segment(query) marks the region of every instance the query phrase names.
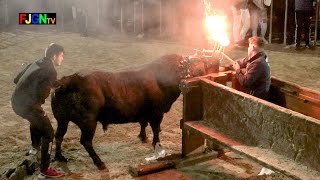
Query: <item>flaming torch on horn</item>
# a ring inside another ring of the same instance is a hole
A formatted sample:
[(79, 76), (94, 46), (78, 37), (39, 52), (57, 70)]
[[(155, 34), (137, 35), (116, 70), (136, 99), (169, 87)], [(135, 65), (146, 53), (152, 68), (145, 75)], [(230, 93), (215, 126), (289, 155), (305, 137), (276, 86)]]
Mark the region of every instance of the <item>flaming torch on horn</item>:
[[(222, 60), (224, 56), (228, 61), (234, 62), (233, 60), (224, 53), (225, 47), (227, 47), (230, 43), (230, 42), (227, 31), (227, 16), (225, 15), (218, 15), (215, 11), (211, 9), (211, 3), (206, 0), (204, 0), (205, 12), (205, 25), (208, 43), (209, 45), (208, 49), (204, 49), (200, 52), (207, 54), (211, 54), (211, 56), (217, 55), (221, 55), (220, 61), (221, 60)], [(199, 52), (199, 49), (195, 51)]]
[[(227, 16), (223, 13), (219, 14), (212, 10), (211, 11), (211, 6), (210, 1), (204, 0), (205, 15), (204, 22), (206, 38), (208, 43), (208, 47), (202, 50), (194, 49), (196, 53), (190, 56), (187, 56), (181, 63), (184, 68), (182, 69), (186, 69), (186, 73), (184, 73), (183, 77), (186, 78), (193, 76), (197, 76), (212, 73), (218, 73), (220, 69), (220, 63), (223, 58), (225, 58), (233, 63), (234, 61), (230, 58), (224, 53), (225, 48), (230, 44), (230, 42), (227, 31), (228, 33), (227, 27), (228, 29)], [(191, 71), (194, 73), (190, 75), (191, 69), (200, 69), (199, 72), (195, 70)]]

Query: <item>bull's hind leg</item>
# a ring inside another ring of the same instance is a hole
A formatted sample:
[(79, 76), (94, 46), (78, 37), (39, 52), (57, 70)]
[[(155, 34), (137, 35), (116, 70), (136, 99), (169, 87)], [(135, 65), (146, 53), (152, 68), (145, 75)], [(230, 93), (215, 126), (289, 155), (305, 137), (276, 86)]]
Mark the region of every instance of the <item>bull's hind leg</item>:
[(63, 138), (67, 131), (69, 121), (58, 121), (58, 124), (57, 129), (55, 134), (56, 146), (55, 158), (53, 159), (55, 160), (63, 162), (67, 162), (67, 160), (62, 154), (61, 146), (63, 139)]
[(141, 127), (140, 132), (138, 136), (139, 139), (144, 143), (148, 142), (147, 141), (146, 130), (146, 128), (148, 124), (148, 122), (144, 121), (140, 122), (139, 122)]
[(159, 135), (160, 129), (160, 125), (163, 118), (163, 114), (159, 115), (156, 115), (152, 117), (152, 121), (150, 123), (151, 129), (152, 127), (153, 135), (153, 140), (152, 144), (155, 148), (156, 143), (158, 142), (160, 143)]
[(103, 170), (106, 169), (104, 162), (102, 162), (98, 155), (96, 153), (93, 147), (92, 142), (95, 132), (97, 123), (98, 122), (93, 120), (89, 120), (85, 122), (92, 122), (88, 125), (89, 124), (83, 124), (83, 126), (79, 126), (81, 130), (81, 139), (80, 141), (81, 143), (89, 154), (92, 159), (94, 163), (98, 168), (99, 170)]

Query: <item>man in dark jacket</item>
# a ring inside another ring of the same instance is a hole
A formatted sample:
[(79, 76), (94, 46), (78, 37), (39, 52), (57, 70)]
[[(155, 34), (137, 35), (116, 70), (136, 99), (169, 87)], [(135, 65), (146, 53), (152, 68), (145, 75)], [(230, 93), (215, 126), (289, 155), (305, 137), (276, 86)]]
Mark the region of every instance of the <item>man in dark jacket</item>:
[(252, 95), (259, 98), (267, 99), (267, 97), (271, 82), (270, 68), (267, 60), (267, 56), (264, 51), (264, 44), (265, 46), (264, 40), (260, 37), (252, 36), (254, 37), (249, 38), (248, 56), (242, 59), (235, 61), (232, 66), (235, 71), (236, 71), (235, 76), (240, 86), (240, 90), (244, 92)]
[(50, 44), (45, 53), (45, 57), (35, 62), (30, 64), (21, 72), (17, 76), (14, 80), (16, 86), (11, 99), (12, 107), (15, 113), (30, 122), (30, 130), (32, 145), (32, 149), (27, 153), (35, 155), (41, 146), (40, 176), (53, 177), (58, 177), (63, 175), (61, 172), (49, 167), (50, 161), (50, 155), (48, 152), (50, 147), (51, 147), (54, 135), (54, 131), (49, 119), (42, 108), (41, 105), (45, 103), (45, 99), (49, 96), (53, 84), (57, 78), (57, 73), (54, 66), (60, 66), (63, 60), (64, 50), (62, 46), (55, 44)]
[(305, 46), (307, 48), (312, 48), (312, 46), (310, 46), (309, 38), (310, 22), (311, 21), (310, 18), (312, 17), (313, 13), (313, 0), (295, 0), (295, 6), (297, 25), (297, 33), (296, 46), (296, 50), (300, 50), (304, 49), (301, 46), (301, 39), (302, 31), (304, 32)]

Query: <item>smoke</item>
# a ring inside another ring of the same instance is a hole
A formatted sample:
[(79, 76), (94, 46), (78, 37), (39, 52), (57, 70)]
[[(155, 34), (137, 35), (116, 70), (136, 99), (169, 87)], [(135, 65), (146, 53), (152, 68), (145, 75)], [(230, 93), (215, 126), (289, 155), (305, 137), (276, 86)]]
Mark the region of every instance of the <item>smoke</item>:
[[(81, 9), (85, 11), (87, 16), (87, 31), (93, 33), (97, 33), (111, 34), (116, 33), (136, 35), (142, 34), (152, 37), (170, 37), (176, 39), (181, 39), (191, 44), (198, 42), (202, 43), (206, 41), (203, 32), (203, 22), (205, 10), (203, 0), (115, 0), (70, 0), (66, 1), (58, 0), (29, 0), (25, 1), (17, 0), (7, 0), (8, 4), (9, 18), (10, 25), (18, 25), (19, 13), (23, 12), (28, 13), (48, 12), (57, 13), (57, 26), (54, 28), (63, 28), (64, 31), (78, 31), (79, 28), (73, 16), (73, 9)], [(229, 9), (228, 2), (224, 1), (210, 0), (211, 5), (217, 9)], [(43, 28), (43, 26), (19, 26), (19, 28), (27, 27), (30, 28)]]

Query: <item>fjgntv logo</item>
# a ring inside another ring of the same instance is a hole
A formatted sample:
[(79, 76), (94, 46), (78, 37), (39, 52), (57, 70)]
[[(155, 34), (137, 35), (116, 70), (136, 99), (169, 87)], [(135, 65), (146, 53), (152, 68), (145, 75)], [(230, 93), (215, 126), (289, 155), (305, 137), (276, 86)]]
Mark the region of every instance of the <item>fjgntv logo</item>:
[(22, 25), (55, 25), (56, 23), (56, 13), (19, 13), (19, 24)]

